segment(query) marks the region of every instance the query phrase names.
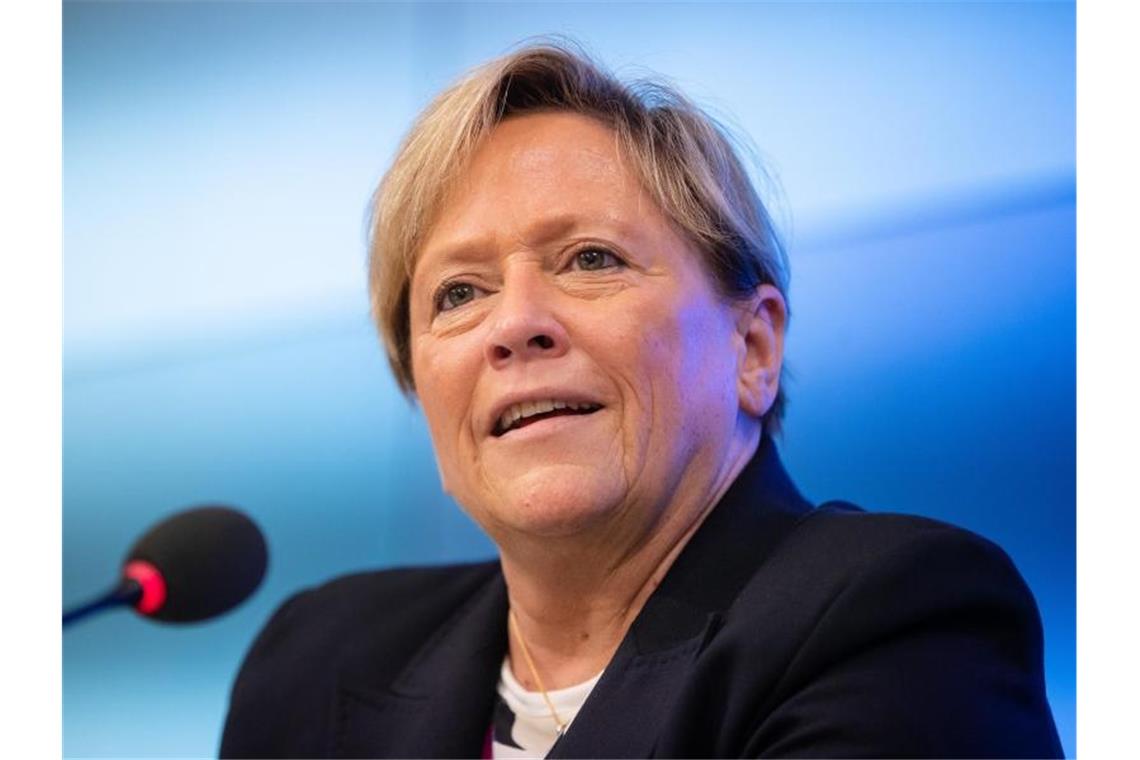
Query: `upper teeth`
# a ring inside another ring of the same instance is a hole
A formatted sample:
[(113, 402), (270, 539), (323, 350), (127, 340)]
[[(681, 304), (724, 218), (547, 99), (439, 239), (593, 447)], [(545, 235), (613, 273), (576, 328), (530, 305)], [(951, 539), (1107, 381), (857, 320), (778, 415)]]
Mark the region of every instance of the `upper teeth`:
[(556, 410), (568, 408), (574, 410), (595, 410), (600, 405), (589, 403), (578, 403), (553, 400), (540, 400), (514, 404), (507, 408), (499, 418), (497, 428), (500, 433), (510, 429), (515, 423), (522, 419)]

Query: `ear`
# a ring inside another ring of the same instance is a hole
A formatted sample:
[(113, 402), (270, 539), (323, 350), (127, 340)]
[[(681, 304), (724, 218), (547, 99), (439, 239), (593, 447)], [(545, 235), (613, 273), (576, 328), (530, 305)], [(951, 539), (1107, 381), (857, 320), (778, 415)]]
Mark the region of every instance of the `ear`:
[(787, 307), (783, 295), (772, 285), (765, 284), (758, 286), (752, 298), (742, 304), (737, 324), (738, 334), (742, 341), (738, 375), (738, 393), (741, 410), (759, 419), (772, 407), (777, 397), (783, 358), (784, 338), (787, 319)]

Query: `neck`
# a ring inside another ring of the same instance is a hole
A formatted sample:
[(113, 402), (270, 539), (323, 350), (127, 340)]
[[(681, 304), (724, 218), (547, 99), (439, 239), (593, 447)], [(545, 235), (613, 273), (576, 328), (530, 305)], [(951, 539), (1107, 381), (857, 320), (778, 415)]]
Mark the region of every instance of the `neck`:
[(539, 690), (517, 638), (523, 637), (546, 690), (565, 688), (588, 680), (604, 669), (644, 605), (661, 582), (677, 557), (756, 451), (759, 440), (758, 432), (734, 451), (712, 475), (699, 483), (682, 483), (652, 525), (638, 533), (622, 529), (620, 525), (606, 525), (604, 530), (557, 540), (520, 538), (500, 545), (503, 570), (517, 624), (517, 635), (510, 636), (509, 650), (512, 673), (529, 690)]

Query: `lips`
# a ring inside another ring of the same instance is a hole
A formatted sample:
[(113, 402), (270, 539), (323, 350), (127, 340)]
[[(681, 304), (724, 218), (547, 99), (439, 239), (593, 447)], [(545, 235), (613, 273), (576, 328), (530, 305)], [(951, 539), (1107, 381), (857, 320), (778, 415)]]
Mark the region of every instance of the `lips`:
[(494, 419), (491, 434), (496, 437), (500, 437), (512, 431), (541, 420), (557, 416), (580, 415), (592, 414), (602, 408), (602, 404), (586, 400), (551, 397), (516, 401), (502, 405)]

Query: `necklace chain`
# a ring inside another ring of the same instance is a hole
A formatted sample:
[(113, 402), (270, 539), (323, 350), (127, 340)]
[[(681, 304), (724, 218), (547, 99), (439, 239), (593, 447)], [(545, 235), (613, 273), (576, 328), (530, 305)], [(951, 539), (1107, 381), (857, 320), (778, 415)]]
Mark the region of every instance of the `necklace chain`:
[(535, 665), (525, 641), (521, 634), (513, 609), (509, 609), (508, 617), (511, 629), (518, 642), (531, 674), (535, 681), (551, 715), (556, 727), (557, 735), (561, 738), (567, 727), (567, 723), (563, 722), (553, 704)]

